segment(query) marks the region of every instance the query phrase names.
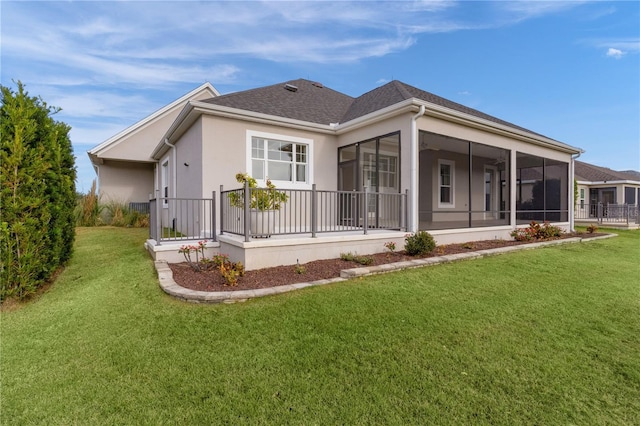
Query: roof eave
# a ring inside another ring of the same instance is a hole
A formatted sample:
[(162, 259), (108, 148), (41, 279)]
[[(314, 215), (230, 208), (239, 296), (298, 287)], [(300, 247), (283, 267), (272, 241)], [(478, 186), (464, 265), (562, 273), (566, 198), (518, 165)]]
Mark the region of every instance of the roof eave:
[(141, 120), (126, 128), (120, 132), (91, 149), (87, 152), (91, 155), (99, 156), (101, 152), (119, 140), (130, 134), (132, 134), (163, 115), (180, 104), (186, 101), (193, 96), (202, 91), (208, 89), (216, 96), (221, 95), (213, 86), (210, 82), (206, 82), (193, 90)]
[(164, 142), (166, 140), (171, 144), (175, 143), (201, 115), (209, 115), (264, 124), (278, 125), (290, 128), (312, 131), (318, 133), (335, 134), (334, 126), (315, 123), (255, 112), (251, 111), (212, 104), (200, 101), (189, 101), (173, 123), (159, 142), (152, 154), (151, 157), (157, 160), (165, 153), (168, 147)]

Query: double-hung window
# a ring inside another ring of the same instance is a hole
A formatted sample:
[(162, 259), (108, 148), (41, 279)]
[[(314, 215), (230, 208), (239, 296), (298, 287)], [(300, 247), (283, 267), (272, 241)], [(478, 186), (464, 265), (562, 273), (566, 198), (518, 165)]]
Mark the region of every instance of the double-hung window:
[(279, 185), (285, 185), (289, 184), (306, 186), (311, 184), (310, 156), (311, 146), (311, 140), (274, 135), (256, 133), (249, 136), (251, 154), (249, 167), (251, 176), (260, 181), (270, 180)]

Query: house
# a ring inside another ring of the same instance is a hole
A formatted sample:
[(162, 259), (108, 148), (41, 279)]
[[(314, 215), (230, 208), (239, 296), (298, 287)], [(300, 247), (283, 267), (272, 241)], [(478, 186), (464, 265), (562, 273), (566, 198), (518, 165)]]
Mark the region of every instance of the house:
[[(151, 202), (152, 228), (147, 247), (154, 257), (178, 261), (177, 248), (182, 240), (207, 237), (209, 250), (227, 253), (234, 259), (243, 261), (248, 269), (338, 256), (347, 251), (365, 254), (382, 251), (385, 241), (396, 241), (401, 248), (405, 234), (419, 230), (429, 231), (439, 244), (486, 239), (508, 238), (511, 231), (532, 221), (550, 221), (566, 229), (573, 228), (573, 158), (582, 150), (395, 80), (355, 98), (331, 89), (319, 83), (301, 79), (245, 91), (189, 100), (159, 139), (145, 141), (145, 149), (154, 143), (145, 160), (156, 167), (153, 180), (145, 176), (147, 188), (153, 181), (156, 198)], [(251, 174), (262, 187), (269, 178), (287, 197), (274, 218), (256, 219), (248, 211), (229, 202), (229, 193), (241, 187), (234, 178), (238, 172)], [(277, 230), (266, 233), (251, 231), (249, 225), (261, 220), (275, 223)]]
[(638, 217), (638, 206), (640, 202), (640, 176), (638, 172), (628, 171), (615, 171), (611, 169), (590, 164), (575, 160), (575, 176), (578, 191), (575, 210), (576, 221), (583, 222), (604, 222), (610, 225), (615, 224), (634, 225)]
[(96, 173), (100, 197), (103, 202), (113, 201), (125, 203), (146, 204), (154, 190), (154, 179), (156, 162), (151, 156), (153, 149), (188, 101), (207, 99), (220, 95), (210, 83), (205, 83), (192, 91), (110, 138), (88, 151), (89, 157)]

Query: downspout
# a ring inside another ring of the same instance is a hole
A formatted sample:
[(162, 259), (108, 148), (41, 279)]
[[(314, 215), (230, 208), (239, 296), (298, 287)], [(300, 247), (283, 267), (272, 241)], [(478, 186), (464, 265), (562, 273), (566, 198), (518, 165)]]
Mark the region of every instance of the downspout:
[(571, 198), (571, 202), (569, 206), (569, 223), (570, 231), (575, 233), (575, 206), (577, 201), (575, 198), (575, 189), (574, 191), (575, 185), (575, 160), (577, 160), (583, 152), (576, 153), (571, 156), (570, 170), (570, 179), (571, 177), (570, 187), (572, 188), (570, 192), (572, 194)]
[(418, 142), (417, 119), (424, 115), (426, 109), (425, 105), (421, 105), (418, 113), (412, 117), (411, 124), (411, 133), (410, 150), (411, 154), (410, 163), (410, 208), (410, 223), (408, 227), (408, 232), (416, 232), (418, 229), (418, 161), (419, 159)]

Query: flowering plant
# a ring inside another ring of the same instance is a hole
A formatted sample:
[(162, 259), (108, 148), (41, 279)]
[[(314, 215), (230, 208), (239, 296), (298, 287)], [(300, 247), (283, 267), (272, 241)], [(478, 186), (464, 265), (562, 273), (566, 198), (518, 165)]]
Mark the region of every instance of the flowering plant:
[(393, 253), (396, 249), (396, 245), (395, 242), (391, 241), (384, 243), (384, 247), (388, 250)]
[[(207, 240), (202, 240), (204, 241), (199, 241), (197, 245), (184, 245), (179, 248), (179, 253), (183, 254), (185, 260), (194, 271), (198, 271), (205, 270), (209, 269), (209, 262), (206, 261), (204, 253), (204, 250), (206, 246)], [(195, 261), (192, 257), (193, 253), (195, 256)]]

